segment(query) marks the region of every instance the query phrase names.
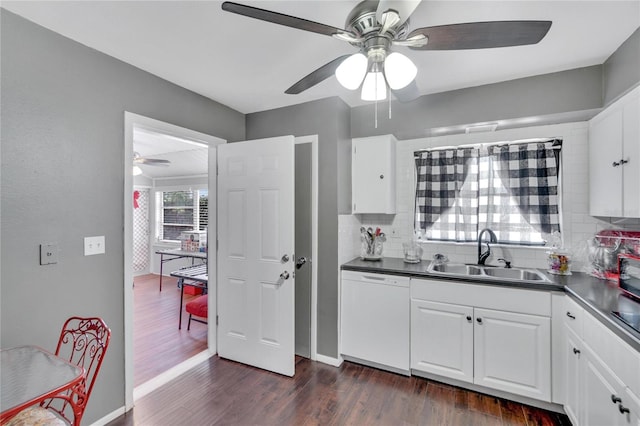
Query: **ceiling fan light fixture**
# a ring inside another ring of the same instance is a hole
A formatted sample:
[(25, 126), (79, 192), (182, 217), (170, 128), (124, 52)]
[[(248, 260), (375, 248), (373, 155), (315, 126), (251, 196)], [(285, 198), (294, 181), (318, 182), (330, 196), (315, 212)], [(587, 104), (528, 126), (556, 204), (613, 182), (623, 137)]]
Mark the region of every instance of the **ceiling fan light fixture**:
[(362, 86), (361, 99), (365, 101), (378, 101), (386, 99), (387, 95), (387, 87), (383, 73), (378, 68), (375, 63), (370, 72), (367, 73)]
[(392, 90), (398, 90), (403, 88), (410, 84), (415, 78), (417, 74), (417, 68), (413, 62), (409, 58), (402, 54), (397, 52), (393, 52), (387, 56), (384, 63), (384, 74), (389, 85)]
[(336, 77), (339, 83), (348, 90), (355, 90), (361, 85), (367, 71), (367, 67), (368, 61), (366, 56), (361, 53), (356, 53), (344, 60), (338, 67), (335, 72)]
[(132, 175), (135, 176), (141, 175), (143, 172), (141, 168), (136, 165), (134, 165), (132, 171)]

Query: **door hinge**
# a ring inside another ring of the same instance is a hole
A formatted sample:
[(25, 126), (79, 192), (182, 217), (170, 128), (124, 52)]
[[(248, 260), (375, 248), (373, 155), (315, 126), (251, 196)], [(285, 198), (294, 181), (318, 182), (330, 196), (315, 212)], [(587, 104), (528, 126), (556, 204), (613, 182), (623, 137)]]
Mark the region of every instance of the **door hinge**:
[(218, 326), (219, 322), (219, 317), (220, 316), (216, 315), (216, 326)]
[(353, 206), (353, 210), (356, 211), (356, 203), (354, 203)]
[(218, 251), (219, 244), (219, 240), (217, 238), (216, 240), (216, 251)]

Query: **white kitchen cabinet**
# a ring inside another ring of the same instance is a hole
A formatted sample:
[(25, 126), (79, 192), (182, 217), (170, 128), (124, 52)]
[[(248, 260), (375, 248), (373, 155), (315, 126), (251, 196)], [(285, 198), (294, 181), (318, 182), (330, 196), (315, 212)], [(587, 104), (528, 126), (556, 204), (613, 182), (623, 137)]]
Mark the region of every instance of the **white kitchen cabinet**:
[(545, 401), (551, 401), (551, 359), (550, 294), (545, 292), (422, 279), (411, 279), (411, 368), (416, 371), (433, 374)]
[(410, 307), (409, 278), (405, 277), (352, 271), (341, 271), (341, 318), (340, 322), (341, 338), (341, 354), (347, 359), (403, 374), (409, 375), (410, 369), (409, 339), (410, 325)]
[(563, 363), (565, 367), (557, 372), (563, 375), (563, 380), (566, 387), (565, 393), (564, 410), (574, 426), (580, 425), (581, 395), (582, 373), (583, 357), (582, 353), (583, 349), (582, 341), (568, 325), (564, 324), (563, 326), (565, 334), (564, 357)]
[(582, 371), (583, 380), (582, 389), (582, 415), (580, 419), (580, 424), (587, 425), (608, 425), (612, 426), (633, 425), (635, 415), (631, 415), (631, 411), (626, 403), (625, 386), (602, 362), (590, 348), (585, 347), (584, 354), (584, 367)]
[(418, 370), (452, 378), (473, 384), (473, 308), (466, 306), (432, 302), (421, 300), (412, 300), (411, 305), (411, 368)]
[(380, 136), (352, 139), (352, 185), (353, 213), (358, 213), (396, 214), (396, 190), (395, 186), (396, 176), (395, 166), (396, 162), (396, 140), (393, 135)]
[(474, 341), (474, 383), (480, 385), (545, 401), (550, 401), (551, 377), (550, 372), (550, 318), (509, 312), (475, 308), (474, 312), (475, 316)]
[(592, 119), (589, 124), (589, 175), (590, 215), (595, 216), (624, 217), (640, 218), (640, 151), (640, 88), (637, 88), (621, 98)]
[(574, 426), (609, 425), (613, 426), (628, 425), (639, 426), (640, 418), (640, 400), (637, 395), (640, 388), (640, 354), (569, 297), (565, 296), (564, 308), (553, 320), (563, 325), (563, 363), (561, 373), (565, 388), (564, 397), (562, 403), (566, 412)]

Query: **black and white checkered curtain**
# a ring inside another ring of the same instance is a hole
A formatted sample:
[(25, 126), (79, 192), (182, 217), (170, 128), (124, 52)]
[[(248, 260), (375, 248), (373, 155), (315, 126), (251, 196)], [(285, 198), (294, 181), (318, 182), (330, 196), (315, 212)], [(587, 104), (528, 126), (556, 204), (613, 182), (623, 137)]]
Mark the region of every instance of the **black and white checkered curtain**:
[(424, 230), (428, 239), (456, 241), (470, 241), (475, 239), (477, 234), (478, 190), (478, 150), (474, 148), (447, 149), (433, 150), (414, 153), (416, 165), (417, 175), (415, 214), (415, 229)]
[[(499, 240), (535, 243), (540, 241), (532, 241), (530, 227), (541, 233), (548, 234), (560, 230), (558, 187), (558, 168), (559, 141), (549, 140), (550, 141), (488, 146), (489, 174), (487, 183), (483, 184), (484, 172), (480, 174), (480, 188), (488, 187), (486, 205), (483, 201), (484, 192), (481, 188), (480, 210), (481, 214), (480, 223), (484, 222), (482, 215), (486, 213), (486, 226), (496, 231)], [(494, 178), (499, 178), (500, 184), (496, 186)], [(526, 223), (515, 217), (521, 215)]]

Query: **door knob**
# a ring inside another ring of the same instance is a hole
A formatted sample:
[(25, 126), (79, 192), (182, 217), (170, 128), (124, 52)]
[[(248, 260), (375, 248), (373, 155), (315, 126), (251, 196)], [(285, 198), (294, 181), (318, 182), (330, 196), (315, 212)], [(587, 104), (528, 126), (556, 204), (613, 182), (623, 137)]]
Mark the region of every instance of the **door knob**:
[(290, 276), (290, 274), (285, 270), (284, 272), (280, 274), (280, 279), (285, 280), (287, 280)]
[(287, 263), (290, 259), (288, 255), (286, 254), (284, 254), (281, 259), (282, 264), (283, 263)]
[(308, 259), (305, 257), (301, 257), (297, 259), (296, 264), (296, 268), (299, 269), (306, 263), (307, 263)]

